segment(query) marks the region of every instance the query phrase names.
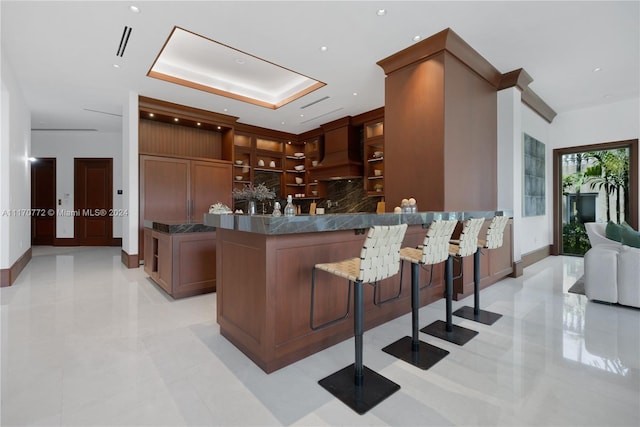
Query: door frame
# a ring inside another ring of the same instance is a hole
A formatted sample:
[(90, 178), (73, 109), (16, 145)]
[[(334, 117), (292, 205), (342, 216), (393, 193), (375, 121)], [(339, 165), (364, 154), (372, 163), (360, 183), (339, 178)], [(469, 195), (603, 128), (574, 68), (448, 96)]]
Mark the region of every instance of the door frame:
[(629, 148), (629, 200), (630, 208), (626, 220), (633, 228), (638, 229), (638, 191), (639, 187), (638, 176), (638, 153), (639, 148), (638, 139), (626, 140), (569, 147), (553, 149), (553, 241), (551, 249), (551, 255), (560, 255), (560, 251), (562, 235), (562, 193), (561, 189), (562, 169), (562, 156), (567, 154), (623, 148)]

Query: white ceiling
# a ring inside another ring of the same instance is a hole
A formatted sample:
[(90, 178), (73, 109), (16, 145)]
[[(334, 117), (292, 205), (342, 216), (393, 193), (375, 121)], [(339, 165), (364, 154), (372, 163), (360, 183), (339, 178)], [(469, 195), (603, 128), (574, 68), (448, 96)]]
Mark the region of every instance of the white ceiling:
[[(340, 117), (362, 113), (384, 105), (384, 73), (376, 62), (413, 44), (412, 37), (418, 33), (424, 38), (449, 27), (503, 73), (523, 67), (534, 79), (530, 87), (558, 113), (639, 96), (640, 68), (640, 1), (580, 1), (558, 2), (543, 1), (475, 2), (395, 1), (321, 1), (248, 2), (196, 1), (91, 1), (1, 1), (2, 56), (12, 68), (32, 112), (32, 128), (73, 129), (96, 129), (100, 131), (121, 131), (122, 107), (130, 92), (239, 117), (241, 122), (298, 134)], [(279, 109), (272, 110), (150, 78), (145, 75), (175, 25), (326, 83), (326, 86)], [(124, 26), (133, 28), (123, 58), (116, 56)], [(379, 7), (388, 10), (387, 16), (376, 16)], [(324, 97), (330, 98), (303, 109), (305, 105)], [(129, 5), (139, 6), (141, 13), (131, 13)]]

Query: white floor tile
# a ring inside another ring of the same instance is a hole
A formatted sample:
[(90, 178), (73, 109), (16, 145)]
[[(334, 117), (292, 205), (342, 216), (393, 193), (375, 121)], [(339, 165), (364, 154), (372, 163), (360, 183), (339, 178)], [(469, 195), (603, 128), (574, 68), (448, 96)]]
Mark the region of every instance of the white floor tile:
[[(455, 323), (478, 331), (480, 335), (461, 347), (421, 333), (422, 340), (450, 351), (449, 355), (428, 371), (419, 370), (379, 350), (410, 332), (410, 315), (405, 315), (365, 333), (365, 364), (401, 385), (402, 389), (361, 417), (316, 384), (319, 379), (353, 362), (353, 340), (348, 340), (268, 375), (220, 335), (215, 318), (216, 293), (178, 300), (171, 299), (147, 278), (142, 269), (126, 269), (120, 262), (120, 248), (67, 248), (33, 247), (33, 258), (12, 287), (0, 289), (1, 426), (171, 426), (386, 425), (403, 426), (484, 425), (507, 426), (522, 425), (623, 426), (640, 425), (640, 310), (588, 302), (584, 296), (566, 293), (569, 287), (583, 274), (581, 257), (550, 257), (529, 267), (521, 278), (508, 278), (482, 291), (482, 308), (503, 314), (503, 318), (490, 327), (454, 317)], [(420, 310), (421, 325), (445, 318), (442, 299)], [(472, 304), (472, 297), (454, 303), (454, 308)]]

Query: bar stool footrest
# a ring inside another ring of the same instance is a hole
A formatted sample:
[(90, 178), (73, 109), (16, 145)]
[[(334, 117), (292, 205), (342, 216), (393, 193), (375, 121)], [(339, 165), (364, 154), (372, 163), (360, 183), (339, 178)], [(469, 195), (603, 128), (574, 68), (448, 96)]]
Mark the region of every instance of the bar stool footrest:
[(501, 314), (488, 311), (480, 309), (476, 315), (474, 308), (469, 306), (464, 306), (453, 312), (453, 315), (487, 325), (492, 325), (503, 316)]
[(413, 341), (412, 337), (406, 336), (383, 348), (382, 350), (387, 353), (400, 359), (424, 370), (429, 369), (449, 354), (449, 351), (440, 348), (422, 341), (418, 341), (419, 346), (417, 350), (413, 350)]
[(451, 325), (451, 331), (447, 331), (447, 323), (441, 320), (437, 320), (421, 329), (420, 331), (436, 337), (453, 343), (461, 346), (465, 344), (477, 335), (479, 332), (456, 325)]
[(361, 415), (365, 413), (372, 408), (400, 389), (399, 385), (365, 366), (363, 366), (363, 378), (362, 385), (355, 385), (355, 364), (352, 364), (318, 381), (321, 386), (356, 412)]

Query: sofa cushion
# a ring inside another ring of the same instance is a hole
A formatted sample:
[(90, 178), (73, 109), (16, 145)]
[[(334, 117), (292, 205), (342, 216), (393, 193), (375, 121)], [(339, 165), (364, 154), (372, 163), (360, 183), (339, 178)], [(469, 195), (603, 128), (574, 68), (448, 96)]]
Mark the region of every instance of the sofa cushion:
[(623, 228), (622, 226), (611, 221), (609, 221), (606, 226), (605, 233), (606, 237), (617, 242), (621, 242), (622, 238), (621, 237), (621, 232)]
[(614, 303), (618, 303), (618, 279), (617, 275), (618, 271), (618, 256), (622, 246), (611, 244), (600, 244), (588, 250), (584, 256), (584, 274), (585, 294), (589, 300), (593, 300)]
[(620, 235), (621, 235), (621, 243), (624, 245), (636, 248), (640, 248), (640, 233), (630, 228), (622, 227)]

